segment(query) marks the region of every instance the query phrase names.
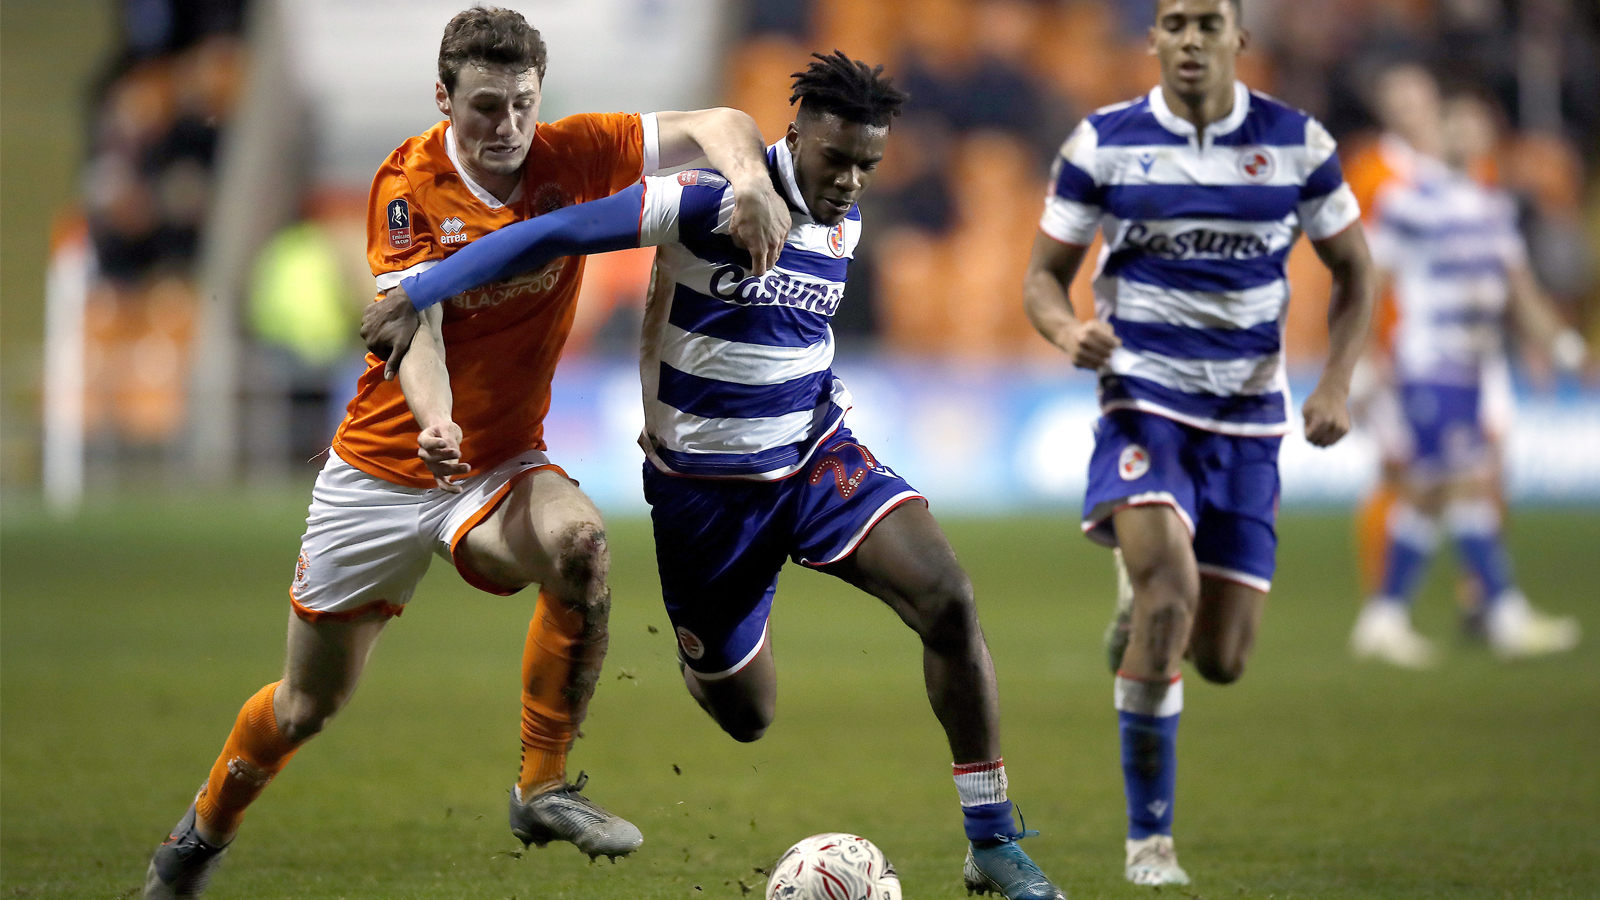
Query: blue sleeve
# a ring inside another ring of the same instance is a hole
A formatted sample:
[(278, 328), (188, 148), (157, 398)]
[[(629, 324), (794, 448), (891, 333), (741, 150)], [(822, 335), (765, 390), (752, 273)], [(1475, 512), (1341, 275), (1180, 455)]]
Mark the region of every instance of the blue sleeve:
[(574, 205), (510, 225), (476, 240), (427, 270), (400, 282), (417, 310), (423, 310), (461, 292), (535, 269), (561, 256), (594, 254), (640, 246), (639, 227), (644, 185), (636, 184), (607, 198)]

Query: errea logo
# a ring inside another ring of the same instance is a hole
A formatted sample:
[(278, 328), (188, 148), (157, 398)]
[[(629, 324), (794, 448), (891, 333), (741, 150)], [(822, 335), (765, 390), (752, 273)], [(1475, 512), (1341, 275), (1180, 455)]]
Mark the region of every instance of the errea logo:
[(440, 224), (441, 242), (446, 244), (467, 241), (468, 237), (464, 232), (465, 225), (462, 219), (452, 216), (443, 220)]

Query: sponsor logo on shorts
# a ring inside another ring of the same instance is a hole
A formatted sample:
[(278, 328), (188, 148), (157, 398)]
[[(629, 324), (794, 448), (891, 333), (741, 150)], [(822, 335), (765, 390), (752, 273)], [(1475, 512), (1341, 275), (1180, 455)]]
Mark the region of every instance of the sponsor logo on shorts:
[(834, 258), (842, 258), (844, 254), (844, 223), (841, 222), (828, 231), (827, 242), (828, 251)]
[(409, 205), (404, 198), (390, 201), (387, 207), (388, 240), (391, 247), (395, 249), (404, 249), (410, 246), (412, 242), (412, 235), (409, 210)]
[(465, 223), (458, 217), (452, 216), (445, 219), (440, 223), (441, 237), (441, 242), (447, 244), (462, 242), (469, 240), (469, 236), (464, 233)]
[(1150, 458), (1148, 453), (1142, 446), (1135, 444), (1125, 448), (1120, 455), (1118, 465), (1118, 471), (1121, 478), (1126, 481), (1136, 480), (1146, 474), (1150, 467)]
[(685, 627), (680, 626), (675, 629), (679, 645), (684, 655), (690, 660), (698, 660), (704, 656), (705, 646), (699, 638)]
[(1263, 184), (1271, 179), (1275, 171), (1275, 163), (1272, 154), (1259, 147), (1250, 147), (1241, 150), (1238, 160), (1239, 171), (1246, 181), (1253, 184)]

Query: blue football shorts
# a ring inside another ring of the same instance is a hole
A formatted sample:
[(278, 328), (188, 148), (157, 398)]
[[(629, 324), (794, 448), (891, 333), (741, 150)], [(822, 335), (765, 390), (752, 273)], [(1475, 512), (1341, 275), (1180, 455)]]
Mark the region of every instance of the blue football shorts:
[(1488, 461), (1488, 443), (1482, 419), (1482, 392), (1479, 387), (1411, 382), (1400, 385), (1401, 403), (1413, 448), (1410, 466), (1411, 475), (1424, 481), (1434, 481), (1450, 475), (1469, 473)]
[(1275, 569), (1276, 534), (1275, 525), (1280, 486), (1277, 462), (1281, 437), (1234, 436), (1198, 429), (1158, 415), (1135, 410), (1116, 410), (1106, 413), (1097, 421), (1095, 445), (1090, 461), (1081, 527), (1090, 539), (1107, 546), (1117, 546), (1112, 515), (1123, 507), (1165, 504), (1176, 511), (1191, 535), (1200, 575), (1233, 581), (1264, 592), (1269, 590)]
[(663, 597), (685, 662), (702, 680), (717, 680), (737, 673), (757, 655), (767, 638), (767, 623), (780, 569), (788, 559), (816, 568), (840, 561), (854, 552), (878, 521), (902, 503), (927, 500), (841, 427), (819, 447), (809, 465), (788, 478), (769, 482), (734, 479), (704, 479), (664, 474), (647, 461), (644, 465), (644, 494), (650, 505)]

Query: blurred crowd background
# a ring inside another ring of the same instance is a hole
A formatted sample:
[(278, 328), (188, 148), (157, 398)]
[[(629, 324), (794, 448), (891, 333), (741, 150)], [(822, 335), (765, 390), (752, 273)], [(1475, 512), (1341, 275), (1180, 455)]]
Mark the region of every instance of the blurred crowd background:
[[(4, 470), (8, 488), (39, 483), (50, 364), (82, 367), (82, 448), (93, 480), (145, 467), (159, 472), (220, 447), (250, 471), (294, 469), (325, 446), (362, 363), (354, 328), (373, 286), (363, 258), (365, 185), (355, 173), (373, 171), (383, 154), (363, 149), (341, 169), (316, 162), (332, 113), (314, 99), (290, 102), (276, 73), (307, 66), (295, 26), (323, 28), (332, 8), (382, 18), (394, 7), (357, 0), (323, 4), (278, 0), (108, 0), (77, 11), (96, 17), (81, 34), (105, 36), (76, 109), (81, 138), (42, 143), (7, 126)], [(908, 358), (1067, 368), (1021, 315), (1021, 279), (1056, 146), (1088, 111), (1148, 92), (1158, 74), (1145, 46), (1153, 0), (610, 0), (604, 14), (663, 19), (691, 6), (707, 24), (690, 48), (707, 76), (667, 100), (682, 106), (725, 104), (747, 110), (773, 141), (790, 121), (789, 80), (815, 49), (881, 62), (913, 96), (862, 211), (868, 226), (835, 327), (844, 351)], [(1381, 129), (1372, 92), (1380, 72), (1404, 61), (1426, 64), (1444, 84), (1480, 89), (1496, 105), (1501, 134), (1482, 174), (1517, 196), (1536, 274), (1570, 321), (1600, 347), (1600, 5), (1589, 0), (1243, 0), (1252, 41), (1239, 66), (1243, 81), (1317, 115), (1338, 138), (1347, 170), (1372, 149)], [(570, 354), (631, 355), (650, 254), (631, 251), (592, 260)], [(53, 41), (74, 4), (11, 3), (5, 9), (7, 120), (31, 123), (26, 105), (75, 100), (68, 83), (44, 98), (25, 91), (51, 74), (17, 69), (44, 54), (22, 44), (38, 28)], [(1287, 343), (1295, 364), (1314, 365), (1323, 349), (1326, 274), (1303, 241), (1289, 260), (1295, 293)], [(79, 361), (43, 353), (47, 256), (52, 290), (71, 289), (77, 260), (85, 277)], [(46, 208), (15, 209), (28, 153), (69, 151), (72, 187)], [(568, 112), (555, 72), (582, 68), (584, 52), (547, 33), (552, 45), (545, 118)], [(227, 181), (237, 173), (259, 174), (243, 144), (277, 147), (272, 177), (251, 192)], [(331, 39), (379, 61), (391, 50), (378, 32)], [(432, 2), (416, 29), (436, 36), (454, 7)], [(416, 104), (397, 134), (418, 133), (435, 119)], [(537, 26), (552, 3), (508, 0)], [(1081, 311), (1092, 308), (1083, 276), (1074, 297)], [(388, 87), (431, 99), (429, 84)], [(49, 229), (49, 252), (30, 235)]]

